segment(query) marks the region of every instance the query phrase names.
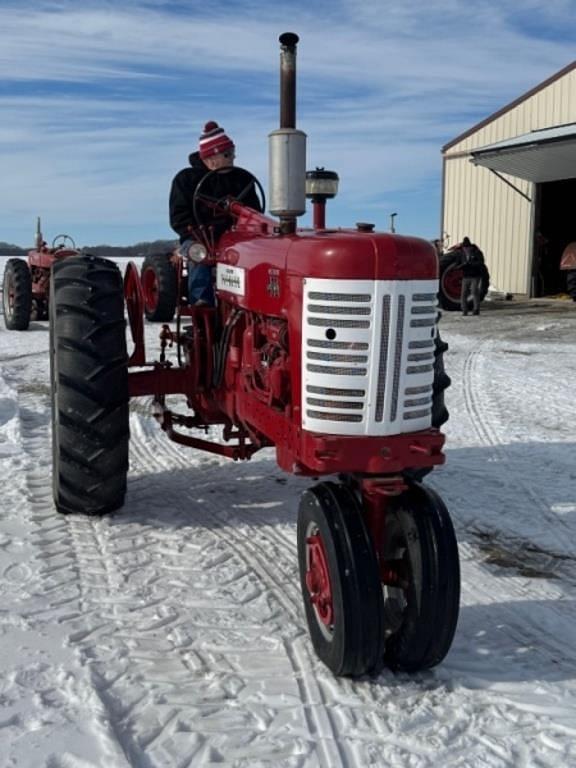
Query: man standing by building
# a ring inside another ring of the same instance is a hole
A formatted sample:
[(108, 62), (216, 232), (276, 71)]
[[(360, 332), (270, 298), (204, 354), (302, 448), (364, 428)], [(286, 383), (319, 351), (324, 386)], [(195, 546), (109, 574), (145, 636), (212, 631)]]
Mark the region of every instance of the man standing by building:
[(464, 316), (468, 315), (468, 307), (469, 295), (472, 301), (473, 315), (479, 315), (480, 311), (480, 300), (481, 282), (483, 273), (484, 257), (482, 252), (467, 236), (463, 238), (460, 248), (462, 254), (461, 261), (462, 278), (461, 297), (461, 309)]

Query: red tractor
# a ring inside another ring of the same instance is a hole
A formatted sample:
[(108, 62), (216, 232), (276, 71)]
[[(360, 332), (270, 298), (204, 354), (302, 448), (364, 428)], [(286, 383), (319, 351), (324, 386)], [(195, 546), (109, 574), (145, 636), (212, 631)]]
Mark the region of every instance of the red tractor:
[(49, 300), (49, 291), (51, 268), (53, 264), (71, 256), (79, 256), (79, 251), (70, 235), (63, 234), (56, 236), (49, 248), (44, 240), (40, 228), (40, 220), (38, 218), (35, 247), (29, 251), (27, 261), (19, 258), (9, 258), (6, 264), (3, 281), (3, 306), (5, 327), (9, 330), (28, 330), (30, 320), (48, 320)]
[[(330, 172), (309, 173), (309, 193), (314, 205), (314, 228), (296, 229), (296, 218), (305, 208), (305, 135), (295, 128), (295, 67), (297, 35), (281, 35), (281, 128), (270, 135), (271, 218), (232, 199), (212, 201), (215, 214), (232, 217), (233, 224), (214, 245), (205, 239), (206, 257), (216, 270), (216, 307), (177, 305), (175, 327), (162, 326), (158, 357), (150, 359), (144, 344), (144, 295), (138, 269), (130, 263), (123, 280), (114, 263), (88, 255), (55, 263), (51, 288), (51, 369), (53, 429), (53, 489), (56, 506), (63, 513), (105, 514), (123, 506), (127, 481), (130, 397), (153, 396), (156, 419), (171, 440), (236, 460), (247, 460), (263, 447), (275, 447), (278, 465), (285, 471), (322, 479), (303, 494), (298, 515), (297, 542), (302, 592), (308, 625), (316, 652), (334, 674), (354, 676), (377, 672), (383, 665), (412, 672), (438, 664), (449, 650), (457, 622), (460, 586), (457, 542), (449, 515), (439, 496), (419, 480), (444, 459), (440, 424), (447, 419), (442, 392), (449, 382), (443, 368), (444, 345), (437, 334), (438, 261), (433, 248), (425, 240), (374, 232), (372, 225), (360, 224), (353, 230), (325, 228), (324, 203), (335, 192)], [(207, 438), (206, 428), (221, 425), (223, 441), (214, 442)], [(170, 408), (166, 396), (181, 395), (184, 411)], [(133, 340), (128, 351), (125, 330), (125, 307)]]

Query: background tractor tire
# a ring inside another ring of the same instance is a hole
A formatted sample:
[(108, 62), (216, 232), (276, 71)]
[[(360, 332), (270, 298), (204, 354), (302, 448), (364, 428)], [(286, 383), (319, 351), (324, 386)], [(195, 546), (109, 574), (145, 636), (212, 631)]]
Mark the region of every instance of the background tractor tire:
[[(462, 308), (460, 298), (461, 294), (462, 272), (460, 267), (461, 259), (460, 251), (454, 251), (441, 255), (439, 262), (439, 295), (438, 295), (440, 306), (447, 311), (458, 311)], [(482, 269), (483, 273), (481, 278), (480, 297), (480, 301), (483, 301), (488, 291), (490, 283), (490, 278), (489, 271), (484, 263)]]
[(432, 426), (439, 429), (449, 418), (449, 413), (445, 403), (445, 390), (451, 385), (451, 378), (445, 373), (444, 354), (448, 349), (448, 344), (442, 340), (440, 335), (437, 331), (435, 338), (434, 363), (433, 398), (432, 405)]
[(32, 301), (32, 287), (30, 271), (27, 264), (23, 259), (12, 258), (7, 261), (4, 273), (3, 284), (3, 306), (5, 326), (9, 330), (24, 330), (28, 329), (31, 317)]
[(128, 466), (129, 428), (128, 362), (124, 313), (123, 283), (119, 269), (113, 262), (92, 256), (70, 257), (54, 265), (51, 283), (50, 306), (50, 342), (52, 409), (53, 491), (56, 507), (61, 512), (97, 515), (112, 511), (123, 505)]
[(567, 272), (566, 281), (567, 293), (569, 294), (573, 301), (576, 301), (576, 270), (570, 270)]
[[(444, 358), (444, 354), (448, 348), (448, 344), (442, 340), (440, 335), (437, 331), (435, 338), (434, 361), (433, 400), (432, 401), (432, 427), (439, 429), (449, 420), (449, 412), (445, 404), (445, 390), (451, 385), (451, 379), (445, 371)], [(412, 480), (420, 481), (432, 471), (433, 467), (429, 467), (409, 470), (404, 474)]]
[(177, 272), (170, 260), (171, 253), (166, 254), (156, 254), (145, 257), (141, 271), (141, 279), (144, 296), (145, 312), (146, 320), (154, 322), (170, 322), (174, 315), (178, 299), (178, 285)]

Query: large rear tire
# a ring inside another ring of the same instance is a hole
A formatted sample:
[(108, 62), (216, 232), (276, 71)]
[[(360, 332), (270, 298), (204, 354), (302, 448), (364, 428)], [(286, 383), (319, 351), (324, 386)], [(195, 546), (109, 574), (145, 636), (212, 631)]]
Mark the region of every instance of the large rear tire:
[[(449, 412), (445, 404), (445, 390), (451, 385), (451, 379), (445, 371), (444, 358), (444, 354), (448, 348), (448, 344), (442, 340), (438, 331), (434, 341), (435, 345), (434, 352), (434, 372), (432, 406), (432, 427), (439, 429), (449, 420)], [(433, 467), (427, 467), (409, 470), (404, 474), (412, 480), (420, 481), (433, 471)]]
[(313, 646), (318, 656), (335, 675), (357, 676), (378, 671), (382, 664), (384, 638), (382, 590), (374, 548), (365, 526), (359, 502), (351, 488), (331, 482), (322, 482), (303, 494), (299, 512), (297, 534), (301, 585), (306, 615)]
[(28, 329), (31, 316), (32, 302), (32, 287), (30, 271), (28, 265), (23, 259), (11, 258), (6, 263), (3, 280), (3, 306), (5, 326), (9, 330), (24, 330)]
[(407, 491), (392, 500), (386, 513), (383, 548), (383, 569), (396, 575), (384, 587), (384, 618), (388, 635), (385, 647), (385, 661), (392, 669), (412, 672), (433, 667), (443, 659), (451, 646), (458, 618), (460, 591), (460, 574), (457, 542), (448, 512), (440, 497), (431, 490), (419, 484), (413, 484)]
[(128, 394), (128, 376), (122, 276), (114, 262), (92, 256), (70, 257), (53, 265), (50, 295), (50, 342), (52, 409), (53, 492), (56, 509), (64, 513), (102, 514), (119, 508), (124, 502), (128, 464), (129, 429)]
[(178, 298), (178, 287), (177, 272), (170, 260), (170, 254), (154, 254), (145, 257), (141, 272), (141, 280), (143, 289), (146, 319), (153, 322), (170, 322), (174, 315)]

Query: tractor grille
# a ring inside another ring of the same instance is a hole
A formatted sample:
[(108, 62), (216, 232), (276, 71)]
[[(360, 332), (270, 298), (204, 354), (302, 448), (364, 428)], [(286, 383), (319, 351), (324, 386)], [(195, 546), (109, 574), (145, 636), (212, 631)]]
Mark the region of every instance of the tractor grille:
[(437, 281), (362, 281), (306, 279), (304, 283), (302, 350), (302, 420), (304, 429), (331, 434), (375, 436), (417, 431), (431, 425)]

